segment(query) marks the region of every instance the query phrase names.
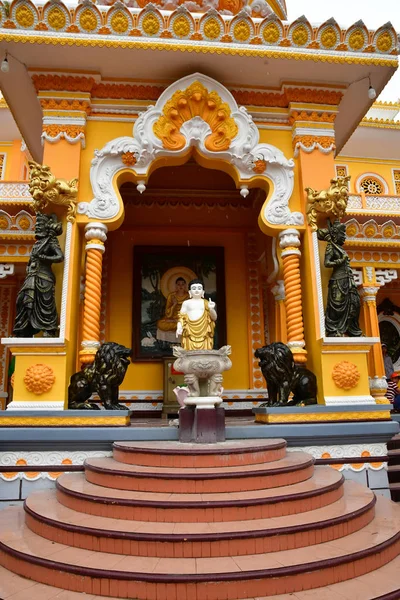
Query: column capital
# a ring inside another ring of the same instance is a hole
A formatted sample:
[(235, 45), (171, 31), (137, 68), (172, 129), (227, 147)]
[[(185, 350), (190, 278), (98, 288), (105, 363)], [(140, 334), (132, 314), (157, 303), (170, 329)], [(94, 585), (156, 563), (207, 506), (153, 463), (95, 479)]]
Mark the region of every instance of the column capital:
[(104, 223), (98, 222), (89, 222), (85, 227), (85, 236), (86, 240), (96, 239), (105, 242), (107, 238), (108, 227)]
[(359, 292), (361, 297), (364, 302), (371, 303), (371, 302), (375, 303), (377, 294), (380, 288), (379, 284), (378, 286), (363, 286), (359, 288)]
[(299, 231), (295, 229), (287, 229), (279, 233), (279, 244), (282, 251), (281, 256), (296, 255), (300, 256), (301, 252), (299, 248), (301, 244), (300, 235)]
[(87, 251), (91, 249), (97, 249), (104, 253), (105, 249), (104, 244), (107, 239), (107, 235), (108, 229), (106, 225), (100, 222), (90, 222), (85, 227), (85, 237), (88, 243), (86, 244), (85, 249)]

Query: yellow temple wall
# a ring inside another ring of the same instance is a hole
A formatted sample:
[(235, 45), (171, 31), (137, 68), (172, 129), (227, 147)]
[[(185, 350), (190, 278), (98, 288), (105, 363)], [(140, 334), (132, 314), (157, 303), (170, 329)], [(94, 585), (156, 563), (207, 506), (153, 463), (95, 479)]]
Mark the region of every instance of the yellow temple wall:
[(89, 173), (90, 175), (91, 162), (95, 155), (95, 150), (99, 150), (105, 146), (108, 142), (116, 138), (124, 136), (132, 136), (133, 124), (124, 122), (114, 122), (88, 121), (86, 125), (86, 139), (85, 148), (81, 150), (80, 170), (79, 183), (78, 202), (89, 202), (93, 197), (93, 192), (91, 187)]
[[(241, 232), (215, 230), (211, 228), (206, 231), (190, 230), (191, 245), (216, 246), (223, 246), (225, 251), (226, 318), (227, 322), (227, 343), (232, 346), (232, 360), (234, 367), (224, 375), (224, 389), (249, 389), (249, 383), (247, 282), (245, 244), (245, 234)], [(150, 245), (156, 241), (155, 245), (183, 245), (183, 251), (187, 241), (187, 230), (176, 230), (172, 232), (156, 230), (152, 231), (146, 228), (146, 230), (120, 230), (110, 235), (107, 244), (111, 254), (109, 290), (109, 307), (113, 308), (109, 315), (109, 339), (130, 347), (132, 343), (133, 268), (133, 246), (138, 245)], [(157, 390), (163, 388), (163, 368), (161, 363), (147, 362), (134, 362), (128, 369), (122, 388), (126, 390)]]
[(16, 140), (5, 140), (0, 142), (0, 155), (4, 155), (3, 167), (1, 173), (1, 179), (4, 181), (18, 181), (24, 179), (24, 167), (26, 160), (25, 152), (21, 152), (21, 140)]
[(352, 193), (359, 193), (355, 186), (357, 181), (363, 174), (375, 174), (384, 179), (388, 187), (388, 195), (399, 195), (396, 192), (393, 176), (393, 170), (400, 170), (400, 165), (399, 161), (394, 161), (375, 159), (368, 159), (344, 157), (338, 156), (335, 161), (335, 165), (345, 166), (347, 167), (347, 171), (351, 178), (350, 189)]

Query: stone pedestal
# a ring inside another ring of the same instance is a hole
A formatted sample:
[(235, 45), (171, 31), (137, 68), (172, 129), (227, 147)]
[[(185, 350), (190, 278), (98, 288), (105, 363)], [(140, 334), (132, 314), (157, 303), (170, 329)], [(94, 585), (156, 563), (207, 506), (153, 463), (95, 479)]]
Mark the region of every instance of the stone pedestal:
[(181, 442), (210, 443), (225, 441), (225, 419), (224, 410), (218, 406), (222, 403), (222, 372), (230, 369), (232, 364), (229, 358), (231, 351), (231, 346), (225, 346), (218, 350), (209, 350), (187, 351), (179, 347), (172, 349), (177, 359), (174, 364), (174, 369), (184, 374), (184, 381), (187, 387), (188, 395), (184, 400), (185, 406), (179, 413), (179, 438)]
[(225, 441), (225, 413), (224, 409), (219, 407), (213, 408), (205, 408), (193, 406), (188, 406), (181, 409), (179, 413), (179, 441), (185, 443), (213, 443)]

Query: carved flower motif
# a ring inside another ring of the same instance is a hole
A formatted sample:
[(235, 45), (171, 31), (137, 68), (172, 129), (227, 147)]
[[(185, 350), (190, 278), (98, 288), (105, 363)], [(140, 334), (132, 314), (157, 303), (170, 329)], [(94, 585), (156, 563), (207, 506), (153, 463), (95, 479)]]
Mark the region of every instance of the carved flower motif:
[(48, 13), (47, 21), (51, 28), (56, 30), (60, 30), (64, 28), (66, 24), (66, 17), (63, 11), (57, 6), (53, 6)]
[(342, 389), (347, 390), (353, 389), (357, 385), (361, 375), (356, 365), (347, 361), (342, 361), (336, 364), (333, 368), (332, 377), (337, 387)]
[(181, 15), (175, 19), (172, 26), (174, 34), (178, 37), (186, 37), (189, 35), (190, 31), (191, 30), (189, 21), (186, 17)]
[(321, 41), (322, 45), (326, 48), (331, 48), (335, 46), (337, 42), (337, 33), (333, 27), (329, 27), (325, 29), (321, 35)]
[(309, 33), (307, 28), (303, 25), (298, 25), (294, 30), (292, 34), (292, 40), (296, 45), (300, 46), (304, 46), (307, 42), (309, 38)]
[(264, 172), (267, 166), (267, 164), (265, 160), (259, 159), (253, 162), (253, 172), (260, 174)]
[(8, 219), (7, 221), (6, 217), (2, 216), (1, 218), (0, 216), (0, 228), (1, 230), (5, 230), (8, 229)]
[(393, 42), (392, 37), (388, 31), (383, 31), (378, 37), (376, 44), (377, 47), (380, 52), (388, 52), (391, 48), (393, 44)]
[(160, 23), (156, 16), (154, 14), (150, 13), (143, 18), (142, 23), (142, 28), (145, 34), (150, 35), (155, 35), (159, 32), (160, 28)]
[(276, 43), (279, 39), (280, 35), (280, 31), (278, 27), (275, 23), (270, 23), (264, 28), (263, 33), (263, 37), (266, 43), (272, 44)]
[(94, 13), (88, 8), (81, 13), (81, 15), (79, 21), (81, 27), (84, 31), (93, 32), (97, 27), (97, 19)]
[(24, 28), (29, 28), (33, 26), (35, 20), (34, 15), (32, 10), (25, 5), (20, 5), (17, 9), (15, 13), (15, 19), (20, 26)]
[(250, 36), (250, 28), (247, 22), (242, 20), (235, 25), (233, 33), (236, 40), (243, 41), (247, 41)]
[(366, 237), (370, 238), (374, 236), (376, 232), (376, 228), (372, 225), (368, 225), (370, 226), (367, 226), (364, 232), (366, 236)]
[(357, 231), (357, 228), (353, 223), (346, 228), (346, 235), (349, 237), (353, 237), (356, 235)]
[(26, 217), (22, 217), (18, 222), (19, 227), (23, 230), (28, 230), (30, 227), (30, 222), (28, 218)]
[(55, 376), (52, 368), (43, 364), (36, 364), (28, 368), (25, 373), (24, 382), (27, 390), (34, 394), (39, 395), (50, 391), (54, 384), (55, 380)]
[(364, 47), (365, 41), (364, 35), (362, 31), (363, 30), (357, 29), (356, 29), (356, 30), (352, 32), (349, 38), (348, 42), (351, 49), (355, 50), (359, 50)]
[(221, 33), (221, 26), (217, 19), (213, 18), (209, 18), (206, 22), (204, 26), (204, 33), (207, 38), (211, 39), (215, 39), (219, 37)]
[(128, 166), (134, 166), (136, 163), (136, 159), (135, 155), (131, 152), (126, 152), (122, 154), (121, 159), (123, 163), (124, 164)]
[(393, 228), (394, 227), (388, 226), (384, 228), (382, 233), (385, 238), (391, 238), (395, 233), (395, 232)]
[(111, 20), (111, 26), (114, 31), (118, 33), (125, 33), (127, 30), (129, 26), (129, 21), (127, 16), (121, 11), (116, 11), (112, 17)]

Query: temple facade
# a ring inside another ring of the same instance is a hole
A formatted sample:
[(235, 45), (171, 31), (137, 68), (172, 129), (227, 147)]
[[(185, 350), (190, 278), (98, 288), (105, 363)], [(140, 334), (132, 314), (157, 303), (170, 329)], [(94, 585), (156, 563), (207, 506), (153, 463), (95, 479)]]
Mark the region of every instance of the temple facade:
[[(184, 287), (194, 275), (204, 278), (206, 292), (217, 301), (220, 317), (218, 340), (233, 347), (234, 368), (224, 378), (225, 408), (236, 413), (259, 405), (266, 396), (265, 383), (254, 355), (255, 348), (274, 341), (288, 343), (298, 364), (306, 364), (318, 377), (318, 403), (326, 406), (384, 404), (386, 383), (380, 342), (380, 330), (396, 366), (400, 366), (400, 316), (397, 275), (400, 200), (399, 105), (374, 102), (368, 88), (379, 94), (397, 67), (397, 36), (390, 24), (371, 32), (360, 22), (344, 31), (333, 19), (316, 27), (303, 18), (287, 23), (284, 1), (212, 6), (97, 5), (86, 1), (72, 8), (58, 2), (37, 6), (26, 0), (16, 0), (3, 13), (0, 25), (7, 49), (2, 73), (1, 214), (1, 389), (4, 409), (67, 409), (67, 387), (71, 374), (92, 360), (100, 343), (109, 339), (133, 348), (133, 359), (119, 396), (136, 412), (161, 413), (166, 394), (168, 362), (176, 330), (176, 282), (180, 276)], [(61, 206), (52, 206), (64, 223), (61, 242), (66, 260), (54, 267), (60, 327), (58, 337), (12, 338), (16, 292), (21, 284), (34, 239), (35, 219), (29, 187), (29, 160), (48, 165), (56, 178), (79, 180), (76, 216), (69, 218)], [(328, 190), (331, 180), (350, 175), (349, 200), (346, 215), (346, 246), (362, 299), (362, 338), (327, 338), (323, 316), (330, 271), (323, 266), (323, 246), (307, 223), (307, 189)]]
[[(387, 397), (388, 379), (400, 370), (400, 103), (379, 102), (380, 95), (398, 67), (398, 35), (389, 22), (372, 31), (360, 20), (345, 29), (333, 19), (315, 25), (311, 15), (290, 22), (285, 0), (15, 0), (0, 3), (0, 504), (21, 503), (35, 489), (23, 507), (0, 512), (0, 596), (9, 597), (29, 579), (44, 585), (106, 597), (223, 599), (295, 593), (332, 585), (330, 598), (342, 597), (335, 584), (356, 577), (357, 593), (388, 598), (399, 592), (399, 508), (387, 498), (400, 499), (399, 419)], [(40, 597), (58, 597), (58, 589), (35, 588)], [(295, 384), (302, 378), (303, 401), (296, 401)], [(351, 582), (345, 597), (355, 597)]]

